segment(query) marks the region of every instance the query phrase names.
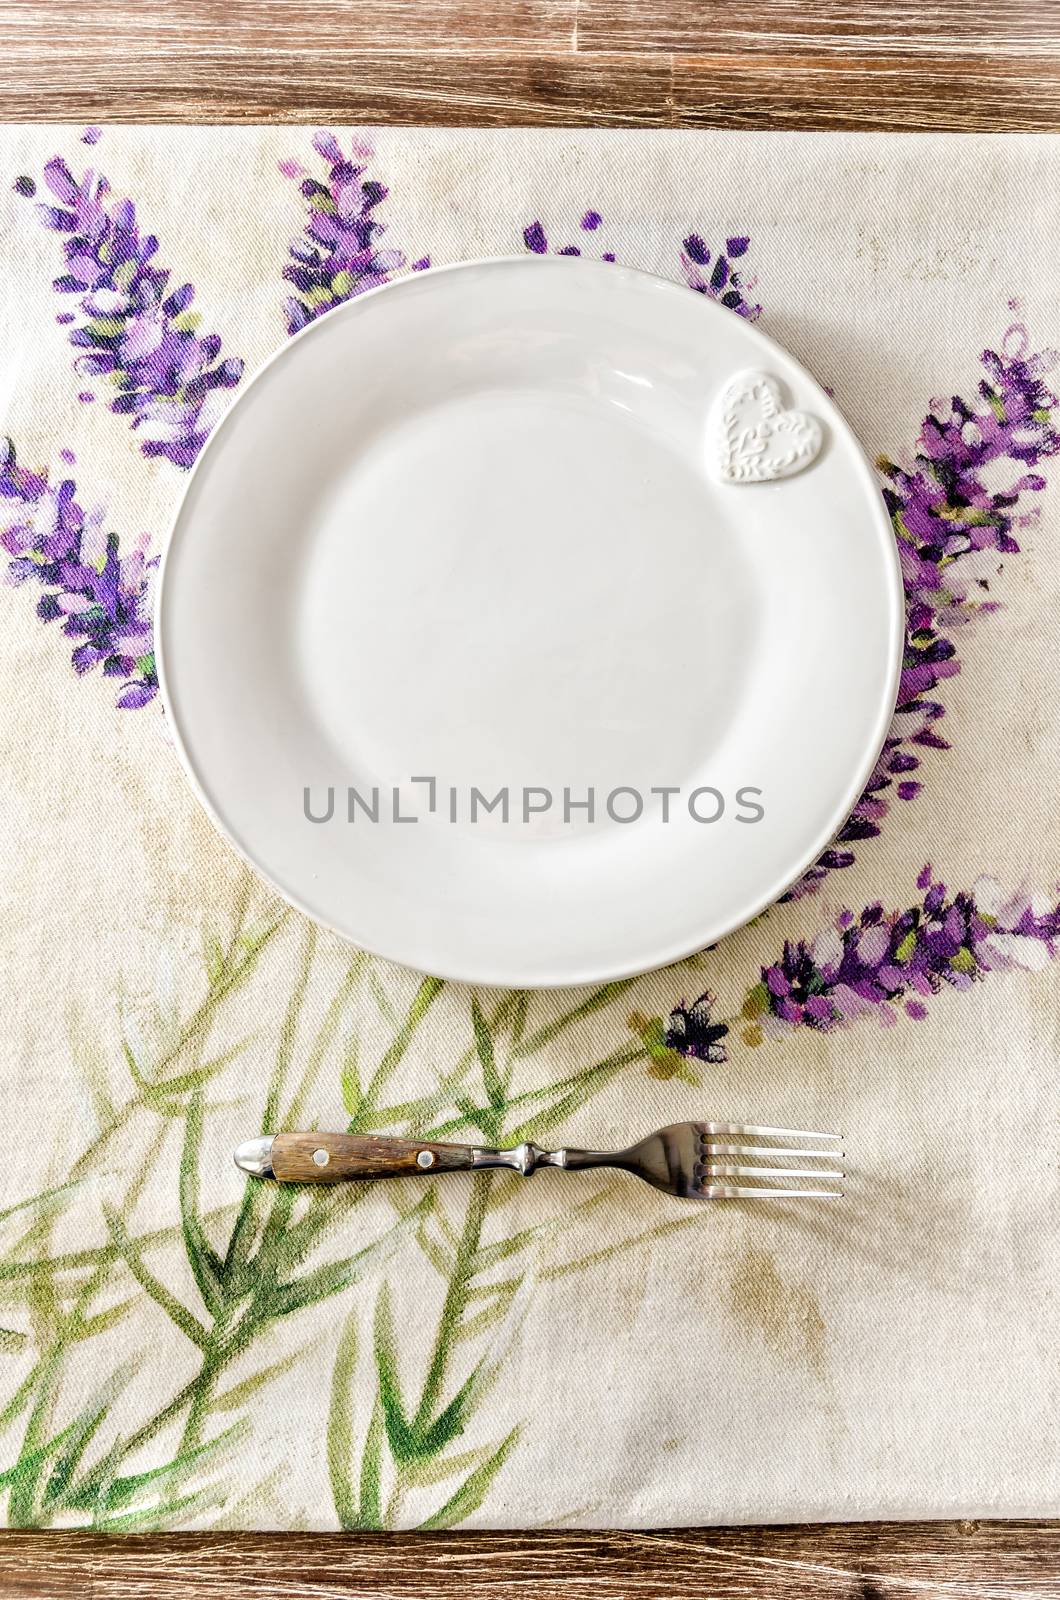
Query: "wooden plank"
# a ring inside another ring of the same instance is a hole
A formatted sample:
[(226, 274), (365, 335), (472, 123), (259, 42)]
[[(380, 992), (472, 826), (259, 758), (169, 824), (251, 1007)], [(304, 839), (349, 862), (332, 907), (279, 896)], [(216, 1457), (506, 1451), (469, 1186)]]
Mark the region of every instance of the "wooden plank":
[(724, 0), (566, 0), (424, 0), (411, 17), (407, 0), (188, 0), (179, 8), (164, 0), (0, 0), (0, 116), (9, 120), (115, 120), (174, 122), (330, 121), (498, 125), (698, 126), (776, 128), (1057, 130), (1060, 126), (1060, 7), (1049, 0), (978, 0), (970, 27), (966, 0), (939, 0), (923, 6), (885, 0), (768, 0), (742, 9)]
[(363, 124), (650, 126), (669, 123), (670, 58), (624, 54), (613, 57), (439, 53), (375, 55), (351, 51), (276, 50), (255, 55), (237, 50), (160, 53), (106, 49), (71, 51), (63, 41), (46, 48), (8, 37), (0, 59), (0, 120), (170, 123), (339, 122)]
[(756, 129), (896, 131), (1055, 131), (1060, 129), (1060, 55), (1036, 59), (1033, 73), (1012, 58), (942, 57), (926, 62), (886, 58), (834, 60), (777, 56), (746, 57), (677, 55), (674, 59), (673, 118), (675, 125)]
[(726, 0), (578, 0), (577, 49), (586, 51), (645, 50), (726, 56), (810, 56), (841, 61), (843, 57), (886, 56), (925, 61), (952, 54), (993, 58), (1000, 55), (1030, 65), (1036, 55), (1060, 53), (1060, 7), (1052, 0), (844, 0), (757, 0), (754, 5), (740, 6)]
[(647, 1534), (608, 1532), (323, 1536), (289, 1533), (266, 1535), (170, 1535), (108, 1539), (85, 1533), (0, 1535), (0, 1600), (78, 1600), (172, 1593), (185, 1600), (288, 1600), (306, 1594), (376, 1600), (514, 1600), (669, 1600), (680, 1595), (703, 1595), (715, 1600), (746, 1600), (751, 1595), (796, 1600), (905, 1600), (945, 1593), (947, 1600), (1041, 1600), (1060, 1595), (1060, 1524), (1028, 1523), (900, 1524), (764, 1529), (715, 1529)]
[(413, 9), (408, 0), (201, 0), (141, 0), (135, 5), (128, 0), (1, 0), (0, 33), (7, 50), (14, 42), (22, 52), (111, 55), (111, 76), (120, 81), (130, 54), (145, 52), (155, 57), (205, 54), (237, 50), (252, 59), (273, 51), (303, 53), (318, 60), (334, 52), (373, 52), (494, 50), (512, 53), (569, 50), (571, 43), (576, 0), (498, 0), (489, 6), (480, 0), (422, 0)]
[(460, 54), (455, 52), (391, 55), (273, 51), (256, 58), (234, 51), (166, 55), (135, 51), (122, 55), (121, 84), (115, 84), (113, 52), (79, 53), (75, 61), (63, 48), (30, 57), (16, 41), (0, 59), (0, 120), (254, 123), (262, 121), (495, 126), (657, 126), (777, 129), (1060, 131), (1060, 55), (1037, 59), (1033, 75), (1011, 58), (941, 57), (931, 62), (857, 58), (839, 63), (812, 58), (657, 55)]

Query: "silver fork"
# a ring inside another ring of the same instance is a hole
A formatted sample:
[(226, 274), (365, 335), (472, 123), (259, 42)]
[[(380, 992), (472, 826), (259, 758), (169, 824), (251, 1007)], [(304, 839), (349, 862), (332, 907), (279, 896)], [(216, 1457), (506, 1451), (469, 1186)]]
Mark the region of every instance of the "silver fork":
[(633, 1174), (666, 1193), (692, 1200), (810, 1198), (841, 1198), (843, 1149), (839, 1134), (725, 1122), (683, 1122), (661, 1128), (630, 1147), (614, 1152), (567, 1148), (549, 1152), (528, 1141), (509, 1149), (340, 1133), (282, 1133), (250, 1139), (235, 1150), (236, 1166), (253, 1176), (287, 1182), (326, 1184), (457, 1171), (506, 1168), (527, 1177), (543, 1166), (564, 1169), (613, 1168)]

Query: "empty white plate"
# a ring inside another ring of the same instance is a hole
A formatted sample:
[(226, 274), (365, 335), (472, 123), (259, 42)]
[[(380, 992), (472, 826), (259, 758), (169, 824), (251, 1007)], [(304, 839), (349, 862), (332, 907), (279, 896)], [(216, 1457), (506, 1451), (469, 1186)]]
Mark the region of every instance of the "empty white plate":
[(180, 753), (200, 797), (233, 844), (294, 904), (363, 947), (444, 977), (508, 985), (546, 986), (604, 980), (672, 961), (714, 940), (763, 909), (813, 861), (852, 807), (875, 762), (894, 703), (901, 652), (902, 596), (892, 532), (866, 459), (832, 401), (786, 353), (733, 313), (684, 288), (612, 265), (557, 258), (484, 262), (413, 276), (355, 299), (309, 327), (267, 363), (219, 426), (191, 476), (164, 560), (157, 631), (163, 694)]

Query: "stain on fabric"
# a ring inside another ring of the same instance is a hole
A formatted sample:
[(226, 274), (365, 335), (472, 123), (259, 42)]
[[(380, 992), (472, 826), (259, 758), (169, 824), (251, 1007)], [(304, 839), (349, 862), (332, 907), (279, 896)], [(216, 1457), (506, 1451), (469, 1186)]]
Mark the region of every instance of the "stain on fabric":
[(771, 1349), (782, 1358), (794, 1364), (804, 1365), (817, 1376), (823, 1376), (826, 1364), (826, 1327), (814, 1291), (805, 1283), (788, 1284), (784, 1281), (771, 1254), (760, 1247), (748, 1245), (739, 1258), (728, 1287), (727, 1300), (730, 1309), (743, 1324), (759, 1331)]

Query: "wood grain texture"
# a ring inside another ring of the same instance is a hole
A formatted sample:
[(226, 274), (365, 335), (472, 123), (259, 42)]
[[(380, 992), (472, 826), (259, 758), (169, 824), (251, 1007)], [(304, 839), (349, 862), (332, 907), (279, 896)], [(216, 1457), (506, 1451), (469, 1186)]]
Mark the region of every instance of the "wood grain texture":
[(1003, 55), (996, 58), (943, 55), (928, 64), (891, 57), (849, 59), (840, 64), (808, 58), (763, 55), (740, 59), (691, 55), (675, 56), (672, 92), (674, 123), (686, 127), (772, 128), (785, 130), (936, 131), (1040, 131), (1060, 128), (1060, 53), (1036, 59), (1033, 74), (1024, 63)]
[(758, 128), (1060, 130), (1060, 6), (1053, 0), (793, 0), (761, 0), (746, 8), (721, 0), (362, 0), (140, 0), (0, 0), (0, 116), (6, 120), (423, 123), (458, 125), (656, 126)]
[(114, 48), (99, 52), (33, 51), (21, 41), (7, 41), (0, 59), (0, 119), (12, 121), (152, 122), (422, 124), (466, 126), (552, 125), (565, 126), (667, 126), (671, 120), (669, 59), (636, 54), (604, 58), (572, 55), (430, 53), (382, 54), (336, 51), (321, 57), (311, 51), (289, 50), (243, 54), (237, 49), (180, 53), (169, 58), (141, 51), (121, 55), (121, 86), (116, 85)]
[(1060, 52), (1060, 9), (1053, 0), (758, 0), (754, 5), (736, 6), (727, 0), (584, 0), (578, 0), (577, 41), (579, 50), (644, 50), (719, 55), (734, 58), (750, 55), (809, 57), (838, 64), (847, 59), (939, 57), (951, 54), (989, 58), (1003, 56), (1026, 63), (1038, 55)]
[[(421, 1176), (470, 1168), (472, 1151), (468, 1146), (428, 1141), (413, 1142), (382, 1136), (292, 1132), (277, 1134), (273, 1140), (271, 1160), (276, 1180), (292, 1183), (332, 1184), (347, 1181), (406, 1176)], [(315, 1158), (318, 1151), (326, 1151), (328, 1158), (326, 1164), (318, 1164)], [(417, 1158), (429, 1152), (433, 1160), (425, 1167)]]
[(761, 1596), (798, 1600), (927, 1600), (1043, 1600), (1060, 1595), (1060, 1526), (1029, 1522), (1001, 1524), (857, 1524), (841, 1527), (700, 1530), (651, 1533), (434, 1534), (429, 1536), (171, 1535), (107, 1540), (88, 1534), (11, 1534), (0, 1536), (0, 1599), (135, 1600), (171, 1593), (185, 1600), (288, 1600), (301, 1596), (350, 1600), (534, 1600), (676, 1600), (687, 1595), (732, 1600)]
[(431, 0), (415, 7), (405, 0), (269, 0), (144, 0), (5, 0), (0, 10), (5, 33), (39, 50), (62, 47), (63, 41), (74, 42), (96, 57), (105, 52), (142, 53), (164, 61), (174, 54), (237, 52), (252, 58), (272, 51), (321, 58), (359, 53), (502, 51), (506, 53), (565, 52), (571, 45), (572, 0), (506, 0), (490, 7), (479, 0)]

